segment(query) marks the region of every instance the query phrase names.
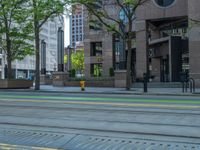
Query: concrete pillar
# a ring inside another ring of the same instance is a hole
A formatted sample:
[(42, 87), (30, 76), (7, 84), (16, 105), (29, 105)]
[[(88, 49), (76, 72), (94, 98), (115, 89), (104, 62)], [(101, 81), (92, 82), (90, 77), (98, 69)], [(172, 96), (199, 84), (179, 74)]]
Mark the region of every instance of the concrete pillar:
[(30, 78), (30, 70), (28, 68), (27, 73), (27, 77)]
[[(200, 50), (200, 16), (199, 10), (200, 6), (200, 1), (194, 0), (188, 0), (188, 6), (189, 20), (190, 24), (189, 33), (189, 58), (190, 70), (189, 74), (191, 78), (194, 78), (198, 86), (200, 86)], [(199, 21), (198, 23), (194, 23), (193, 21), (190, 20), (197, 20)]]
[(139, 78), (143, 78), (143, 73), (146, 73), (147, 69), (147, 60), (146, 56), (147, 44), (147, 38), (146, 25), (146, 21), (137, 21), (136, 24), (136, 77)]
[(63, 72), (64, 70), (64, 32), (61, 27), (58, 29), (58, 43), (57, 41), (58, 49), (58, 70), (59, 72)]
[(45, 75), (46, 73), (46, 43), (43, 39), (41, 42), (41, 74)]
[(85, 62), (85, 77), (88, 78), (91, 76), (90, 73), (91, 66), (91, 62), (90, 59), (91, 61), (90, 50), (91, 52), (90, 47), (90, 40), (88, 39), (86, 40), (84, 40), (84, 48)]
[(103, 54), (102, 59), (103, 57), (102, 66), (103, 70), (102, 75), (104, 77), (108, 77), (109, 75), (109, 71), (111, 67), (112, 69), (113, 65), (113, 46), (112, 42), (113, 44), (112, 36), (109, 34), (105, 35), (105, 36), (102, 41), (102, 48)]

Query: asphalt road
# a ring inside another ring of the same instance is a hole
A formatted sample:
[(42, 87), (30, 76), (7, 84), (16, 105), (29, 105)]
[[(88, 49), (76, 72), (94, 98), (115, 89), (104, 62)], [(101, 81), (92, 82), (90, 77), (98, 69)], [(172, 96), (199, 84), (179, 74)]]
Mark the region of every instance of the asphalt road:
[(86, 150), (173, 150), (200, 150), (200, 97), (178, 97), (152, 96), (116, 95), (108, 94), (104, 95), (100, 94), (78, 94), (56, 93), (28, 92), (0, 92), (0, 149), (46, 149)]

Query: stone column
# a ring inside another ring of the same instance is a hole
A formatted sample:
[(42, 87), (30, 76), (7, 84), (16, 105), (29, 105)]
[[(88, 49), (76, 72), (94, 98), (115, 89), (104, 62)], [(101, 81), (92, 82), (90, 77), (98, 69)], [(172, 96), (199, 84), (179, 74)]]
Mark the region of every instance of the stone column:
[(139, 78), (143, 78), (143, 73), (146, 73), (147, 71), (147, 32), (146, 21), (144, 20), (140, 21), (137, 21), (136, 24), (136, 77)]
[(58, 55), (57, 53), (58, 57), (58, 61), (57, 59), (58, 63), (58, 72), (63, 72), (64, 70), (64, 32), (61, 27), (58, 29), (58, 38), (57, 47), (58, 45), (57, 51), (58, 49)]
[(84, 42), (84, 48), (85, 62), (85, 76), (86, 78), (90, 78), (91, 76), (90, 72), (91, 70), (91, 59), (90, 52), (91, 54), (90, 50), (91, 52), (90, 45), (90, 41), (91, 43), (90, 39), (85, 39)]
[(41, 42), (41, 74), (44, 75), (46, 74), (46, 43), (43, 39)]
[(104, 77), (108, 77), (110, 76), (109, 72), (110, 68), (113, 68), (113, 46), (112, 42), (113, 44), (112, 34), (111, 36), (108, 32), (106, 35), (105, 33), (105, 36), (102, 41), (102, 63), (101, 61), (103, 69), (102, 76)]
[(118, 88), (125, 88), (126, 86), (126, 72), (128, 71), (124, 70), (116, 70), (115, 73), (115, 87)]
[[(189, 21), (191, 26), (189, 29), (189, 59), (190, 71), (189, 73), (190, 77), (195, 79), (197, 85), (200, 86), (200, 14), (199, 11), (200, 5), (200, 1), (198, 0), (188, 0), (188, 5)], [(190, 20), (195, 20), (199, 21), (198, 23), (196, 23)]]

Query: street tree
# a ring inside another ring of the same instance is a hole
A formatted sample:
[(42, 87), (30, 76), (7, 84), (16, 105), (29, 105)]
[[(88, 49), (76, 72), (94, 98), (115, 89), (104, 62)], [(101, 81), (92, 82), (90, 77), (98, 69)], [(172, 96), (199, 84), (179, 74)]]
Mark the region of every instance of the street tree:
[(13, 61), (17, 59), (22, 60), (25, 56), (34, 54), (33, 53), (33, 46), (30, 41), (32, 40), (32, 35), (31, 37), (32, 29), (32, 25), (26, 20), (29, 16), (26, 9), (24, 9), (25, 3), (26, 5), (27, 0), (11, 0), (13, 1), (7, 0), (0, 0), (0, 47), (6, 56), (7, 64), (7, 78), (10, 79), (12, 78), (12, 61)]
[(59, 0), (29, 0), (29, 13), (32, 17), (32, 21), (34, 30), (35, 46), (36, 65), (35, 74), (35, 90), (39, 90), (40, 88), (40, 31), (42, 30), (42, 26), (48, 21), (53, 19), (56, 17), (60, 16), (64, 11), (64, 7), (67, 3), (66, 0), (65, 1)]
[(77, 71), (78, 71), (82, 74), (84, 70), (84, 65), (85, 67), (84, 62), (84, 50), (80, 50), (82, 51), (77, 51), (76, 53), (72, 53), (71, 58), (71, 60), (72, 68), (76, 70)]
[[(108, 31), (119, 36), (126, 42), (126, 46), (124, 48), (124, 52), (127, 45), (127, 52), (128, 50), (127, 58), (127, 62), (126, 67), (127, 71), (126, 78), (126, 89), (130, 91), (131, 83), (131, 56), (132, 50), (131, 52), (132, 44), (132, 40), (134, 36), (133, 27), (133, 22), (136, 18), (135, 13), (137, 8), (142, 5), (149, 0), (95, 0), (97, 1), (91, 0), (74, 0), (74, 1), (81, 4), (85, 6), (88, 12), (98, 20), (107, 30)], [(116, 7), (120, 9), (122, 13), (122, 17), (113, 17), (113, 13), (109, 13), (112, 11), (109, 9), (107, 9), (108, 7), (116, 11)]]

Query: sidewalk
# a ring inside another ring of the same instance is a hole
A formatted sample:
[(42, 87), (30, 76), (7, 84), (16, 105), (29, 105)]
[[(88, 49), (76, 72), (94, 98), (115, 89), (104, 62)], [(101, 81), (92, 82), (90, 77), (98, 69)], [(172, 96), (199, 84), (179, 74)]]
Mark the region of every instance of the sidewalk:
[(56, 87), (49, 85), (41, 85), (41, 92), (53, 92), (76, 93), (80, 93), (97, 94), (130, 94), (143, 95), (141, 94), (148, 95), (178, 95), (183, 96), (190, 95), (188, 96), (195, 95), (199, 95), (200, 97), (200, 88), (196, 90), (195, 94), (188, 93), (182, 93), (182, 89), (180, 88), (148, 88), (148, 93), (144, 93), (143, 90), (143, 88), (133, 88), (129, 91), (126, 91), (125, 88), (106, 88), (90, 87), (86, 87), (85, 91), (81, 91), (80, 87)]

